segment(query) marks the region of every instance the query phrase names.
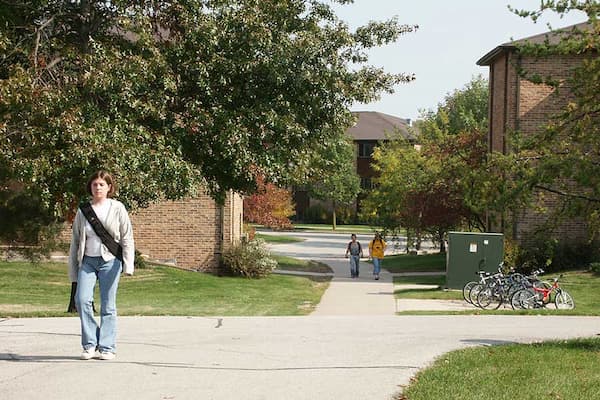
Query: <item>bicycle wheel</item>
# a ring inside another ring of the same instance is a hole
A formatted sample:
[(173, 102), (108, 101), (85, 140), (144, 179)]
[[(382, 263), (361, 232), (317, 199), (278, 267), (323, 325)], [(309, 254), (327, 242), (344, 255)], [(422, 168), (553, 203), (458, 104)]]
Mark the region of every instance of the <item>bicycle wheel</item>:
[(474, 285), (469, 292), (469, 296), (470, 303), (477, 307), (480, 307), (478, 303), (477, 302), (477, 297), (479, 293), (485, 286), (483, 284), (477, 283), (479, 284)]
[(477, 285), (479, 283), (475, 281), (471, 281), (471, 282), (466, 283), (463, 288), (463, 297), (465, 301), (471, 304), (472, 304), (471, 300), (470, 299), (469, 294), (473, 286)]
[(575, 308), (575, 304), (573, 299), (571, 295), (567, 292), (563, 290), (561, 290), (556, 296), (555, 301), (555, 305), (558, 310), (571, 310)]
[(529, 289), (522, 289), (514, 293), (511, 299), (511, 305), (514, 310), (520, 309), (530, 309), (535, 308), (535, 304), (536, 294), (533, 290)]
[(525, 284), (522, 282), (518, 282), (520, 283), (514, 283), (509, 286), (506, 296), (508, 300), (509, 303), (513, 296), (513, 295), (518, 291), (526, 288)]
[(477, 301), (480, 307), (484, 309), (493, 310), (498, 309), (503, 302), (502, 296), (498, 288), (492, 288), (488, 287), (483, 289), (479, 292), (477, 297)]

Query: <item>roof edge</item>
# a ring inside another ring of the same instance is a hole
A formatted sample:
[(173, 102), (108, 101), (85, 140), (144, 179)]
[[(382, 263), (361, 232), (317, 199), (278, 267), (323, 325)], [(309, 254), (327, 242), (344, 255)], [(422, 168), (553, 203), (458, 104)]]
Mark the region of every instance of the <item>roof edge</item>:
[(561, 28), (555, 29), (509, 42), (499, 45), (479, 59), (476, 64), (480, 66), (489, 66), (496, 57), (505, 51), (515, 50), (519, 45), (529, 43), (542, 43), (547, 41), (552, 42), (555, 44), (563, 38), (565, 34), (574, 31), (590, 27), (590, 21), (586, 21), (576, 24), (575, 24)]
[(516, 46), (508, 44), (504, 44), (496, 47), (487, 53), (477, 61), (476, 60), (476, 65), (483, 66), (487, 66), (491, 65), (493, 59), (494, 59), (501, 54), (506, 51), (508, 51), (516, 48)]

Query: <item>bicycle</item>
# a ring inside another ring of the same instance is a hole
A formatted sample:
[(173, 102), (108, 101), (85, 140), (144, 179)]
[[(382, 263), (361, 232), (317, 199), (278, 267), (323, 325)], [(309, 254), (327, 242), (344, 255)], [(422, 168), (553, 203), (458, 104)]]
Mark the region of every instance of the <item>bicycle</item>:
[(561, 288), (558, 282), (562, 275), (558, 277), (553, 279), (553, 283), (548, 285), (550, 287), (532, 285), (531, 287), (519, 290), (511, 297), (511, 305), (513, 309), (526, 309), (543, 308), (551, 302), (552, 294), (554, 293), (554, 303), (557, 310), (570, 310), (575, 308), (575, 304), (573, 298), (568, 292)]
[(521, 289), (534, 285), (538, 285), (540, 281), (536, 276), (544, 271), (542, 270), (534, 271), (531, 275), (525, 276), (511, 269), (511, 273), (505, 275), (502, 271), (503, 264), (499, 264), (498, 273), (493, 275), (487, 280), (478, 286), (476, 285), (472, 287), (469, 297), (473, 304), (483, 309), (498, 309), (501, 305), (505, 303), (509, 304), (515, 292)]
[(462, 291), (463, 295), (463, 299), (467, 302), (471, 304), (473, 304), (473, 303), (470, 298), (470, 293), (473, 287), (479, 284), (481, 284), (485, 283), (487, 279), (491, 276), (491, 273), (484, 271), (479, 271), (475, 273), (477, 274), (475, 275), (479, 275), (479, 281), (471, 281), (466, 283), (463, 287)]

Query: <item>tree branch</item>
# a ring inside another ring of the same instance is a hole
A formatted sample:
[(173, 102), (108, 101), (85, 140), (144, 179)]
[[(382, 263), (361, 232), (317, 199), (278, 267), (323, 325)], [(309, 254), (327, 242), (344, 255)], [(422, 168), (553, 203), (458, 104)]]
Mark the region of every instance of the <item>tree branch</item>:
[(562, 196), (570, 198), (586, 200), (587, 201), (596, 203), (600, 203), (600, 199), (587, 196), (578, 194), (574, 194), (563, 191), (545, 186), (541, 185), (534, 185), (534, 188), (542, 190)]

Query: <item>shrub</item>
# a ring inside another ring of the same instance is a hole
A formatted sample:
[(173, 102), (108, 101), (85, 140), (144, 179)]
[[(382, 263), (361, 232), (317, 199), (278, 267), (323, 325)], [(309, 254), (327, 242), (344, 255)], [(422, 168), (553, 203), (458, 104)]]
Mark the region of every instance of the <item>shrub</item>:
[(353, 207), (347, 206), (340, 206), (336, 208), (336, 216), (337, 224), (352, 224), (356, 223), (356, 214)]
[(504, 262), (507, 267), (511, 268), (515, 268), (519, 267), (518, 262), (520, 248), (515, 241), (505, 237), (504, 244)]
[(517, 267), (526, 272), (538, 268), (542, 268), (547, 272), (554, 272), (566, 270), (583, 269), (587, 269), (592, 262), (600, 260), (597, 247), (594, 243), (558, 241), (554, 239), (542, 239), (538, 238), (531, 241), (527, 241), (517, 250), (516, 263)]
[(286, 189), (277, 187), (274, 185), (265, 181), (264, 177), (260, 176), (257, 179), (257, 192), (244, 198), (244, 222), (257, 223), (276, 230), (290, 229), (293, 227), (289, 218), (295, 213), (295, 208), (290, 191)]
[(141, 252), (136, 249), (135, 252), (134, 265), (136, 269), (143, 269), (147, 267), (146, 260), (142, 255)]
[(254, 240), (256, 233), (256, 228), (249, 224), (244, 224), (243, 226), (243, 230), (245, 237), (247, 241), (251, 241)]
[(590, 271), (596, 274), (600, 274), (600, 262), (594, 262), (590, 264)]
[(236, 276), (242, 276), (250, 278), (259, 278), (268, 276), (277, 266), (277, 261), (271, 258), (263, 240), (255, 238), (256, 239), (233, 246), (225, 251), (222, 256), (221, 269), (224, 274)]
[(317, 224), (330, 223), (331, 221), (331, 214), (325, 207), (320, 204), (315, 204), (307, 208), (304, 215), (304, 222), (307, 223)]

